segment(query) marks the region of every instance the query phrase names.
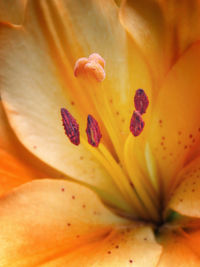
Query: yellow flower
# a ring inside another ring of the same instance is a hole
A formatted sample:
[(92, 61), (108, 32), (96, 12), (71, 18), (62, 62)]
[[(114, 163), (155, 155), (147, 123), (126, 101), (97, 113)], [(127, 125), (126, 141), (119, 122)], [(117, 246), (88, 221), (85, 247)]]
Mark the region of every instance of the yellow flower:
[[(199, 71), (200, 67), (199, 19), (200, 7), (198, 0), (184, 0), (177, 4), (176, 0), (165, 1), (161, 0), (118, 1), (108, 0), (35, 0), (10, 2), (6, 0), (0, 2), (0, 86), (1, 90), (0, 175), (0, 266), (134, 266), (157, 267), (200, 266), (200, 196), (200, 159), (199, 155), (200, 131), (199, 115), (200, 85)], [(138, 88), (142, 88), (149, 100), (149, 106), (145, 114), (136, 107), (139, 118), (145, 122), (144, 128), (137, 137), (132, 134), (134, 127), (130, 122), (134, 109), (134, 98)], [(74, 144), (66, 137), (61, 121), (60, 109), (67, 134), (67, 119), (75, 118), (80, 127), (73, 120), (75, 135), (68, 134)], [(74, 140), (79, 132), (80, 140)], [(88, 117), (87, 137), (85, 131)]]

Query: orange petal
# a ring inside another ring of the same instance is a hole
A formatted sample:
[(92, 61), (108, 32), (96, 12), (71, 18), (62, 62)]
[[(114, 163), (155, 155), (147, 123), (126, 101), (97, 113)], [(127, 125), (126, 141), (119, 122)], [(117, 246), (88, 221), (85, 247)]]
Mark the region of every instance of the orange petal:
[(24, 13), (27, 0), (15, 0), (11, 1), (5, 0), (1, 0), (0, 3), (0, 19), (1, 23), (3, 21), (12, 23), (17, 24), (21, 24), (23, 21), (24, 17)]
[[(27, 150), (26, 150), (16, 137), (8, 122), (8, 121), (2, 106), (2, 104), (0, 101), (0, 151), (5, 154), (5, 161), (2, 157), (2, 161), (1, 163), (5, 162), (6, 164), (6, 158), (11, 160), (7, 160), (9, 165), (9, 161), (10, 163), (10, 167), (13, 163), (13, 161), (18, 163), (19, 164), (22, 171), (23, 167), (27, 172), (27, 176), (26, 174), (27, 179), (30, 175), (30, 179), (34, 178), (55, 177), (53, 178), (60, 177), (61, 177), (61, 173), (57, 172), (53, 169), (48, 166), (38, 159), (32, 154)], [(10, 173), (12, 175), (18, 176), (18, 174), (17, 170), (13, 169)], [(5, 166), (1, 167), (5, 170)], [(17, 164), (13, 164), (16, 166)], [(22, 174), (20, 171), (20, 175)]]
[(160, 259), (156, 267), (170, 267), (168, 266), (175, 267), (188, 267), (188, 266), (192, 267), (196, 267), (200, 266), (200, 261), (199, 257), (192, 249), (188, 243), (188, 239), (183, 236), (182, 235), (175, 232), (173, 233), (167, 233), (161, 237), (160, 242), (163, 246), (163, 251), (161, 255)]
[[(71, 108), (70, 102), (75, 104), (76, 111), (79, 111), (81, 122), (84, 115), (85, 119), (91, 112), (100, 123), (103, 131), (103, 140), (111, 150), (109, 136), (120, 158), (121, 157), (122, 145), (127, 135), (129, 122), (133, 109), (133, 98), (135, 90), (139, 87), (144, 87), (149, 91), (151, 83), (147, 68), (142, 58), (119, 22), (118, 17), (118, 10), (115, 4), (112, 0), (95, 1), (89, 0), (86, 5), (83, 1), (78, 0), (62, 1), (35, 1), (30, 1), (30, 3), (27, 14), (26, 28), (35, 39), (33, 29), (37, 28), (38, 33), (41, 32), (40, 36), (35, 37), (42, 40), (36, 42), (37, 46), (46, 39), (48, 47), (46, 48), (50, 53), (51, 59), (56, 68), (63, 87), (67, 93), (70, 110)], [(84, 83), (83, 80), (74, 79), (73, 74), (73, 68), (75, 63), (79, 58), (86, 57), (95, 53), (99, 54), (106, 60), (106, 78), (101, 85), (97, 85), (91, 82)], [(89, 12), (88, 16), (84, 15)]]
[(0, 195), (4, 194), (8, 192), (13, 188), (18, 186), (26, 182), (36, 178), (42, 178), (51, 176), (56, 177), (60, 176), (61, 174), (48, 167), (37, 159), (24, 148), (17, 139), (14, 134), (8, 123), (7, 119), (4, 113), (1, 102), (0, 103), (0, 163)]
[(188, 245), (196, 254), (200, 256), (200, 233), (199, 229), (195, 231), (184, 232), (184, 236), (188, 239), (186, 241)]
[(192, 156), (198, 149), (200, 141), (200, 121), (199, 116), (200, 80), (198, 70), (200, 67), (200, 44), (196, 43), (189, 49), (182, 56), (169, 73), (162, 88), (160, 90), (153, 107), (151, 115), (152, 119), (149, 123), (149, 132), (147, 138), (151, 147), (156, 160), (162, 181), (166, 192), (171, 181), (184, 165), (188, 163)]
[(199, 157), (190, 164), (183, 169), (179, 175), (177, 180), (182, 181), (180, 180), (184, 180), (182, 182), (175, 191), (169, 203), (169, 208), (170, 208), (178, 212), (183, 215), (200, 218), (200, 208), (199, 210), (200, 204), (200, 157)]
[(43, 164), (27, 151), (22, 146), (15, 136), (11, 129), (9, 125), (6, 117), (3, 110), (1, 102), (0, 103), (0, 162), (0, 194), (5, 194), (14, 187), (18, 186), (21, 184), (31, 180), (35, 178), (43, 178), (48, 176), (46, 175), (53, 175), (58, 176), (58, 174)]
[(0, 159), (1, 157), (0, 166), (0, 195), (4, 194), (11, 190), (11, 189), (20, 185), (28, 181), (32, 180), (37, 173), (36, 169), (35, 171), (29, 168), (21, 162), (7, 152), (1, 149), (0, 150)]
[(113, 214), (105, 208), (93, 192), (77, 184), (63, 181), (41, 180), (25, 184), (6, 196), (0, 199), (0, 244), (1, 248), (0, 253), (0, 264), (4, 266), (27, 266), (29, 267), (38, 265), (49, 266), (91, 266), (95, 265), (108, 266), (132, 266), (146, 266), (153, 267), (157, 262), (162, 248), (155, 241), (153, 233), (150, 227), (122, 219)]

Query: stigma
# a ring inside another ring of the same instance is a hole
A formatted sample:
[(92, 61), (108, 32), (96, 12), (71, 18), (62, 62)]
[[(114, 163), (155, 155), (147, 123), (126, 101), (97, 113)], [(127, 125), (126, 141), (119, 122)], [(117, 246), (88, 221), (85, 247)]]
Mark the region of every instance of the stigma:
[(91, 145), (95, 147), (99, 147), (98, 146), (100, 142), (101, 137), (102, 137), (100, 129), (98, 123), (94, 118), (92, 115), (88, 115), (87, 120), (87, 126), (86, 131), (88, 139), (88, 143)]
[(61, 112), (62, 120), (65, 132), (65, 133), (69, 139), (71, 143), (75, 144), (73, 145), (78, 145), (80, 144), (80, 140), (79, 125), (76, 121), (76, 120), (67, 109), (63, 108), (61, 108)]
[(86, 57), (80, 58), (76, 61), (74, 69), (74, 73), (75, 77), (82, 76), (88, 76), (92, 77), (98, 82), (102, 82), (105, 78), (105, 71), (104, 69), (105, 65), (105, 61), (99, 54), (95, 53), (92, 53), (87, 59)]

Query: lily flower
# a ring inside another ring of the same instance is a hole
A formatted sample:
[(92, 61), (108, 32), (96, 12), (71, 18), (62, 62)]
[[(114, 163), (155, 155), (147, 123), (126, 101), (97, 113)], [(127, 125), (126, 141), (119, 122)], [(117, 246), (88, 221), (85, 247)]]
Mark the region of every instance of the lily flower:
[(140, 266), (157, 267), (200, 266), (200, 122), (199, 118), (200, 82), (199, 74), (200, 64), (199, 20), (200, 6), (198, 0), (178, 2), (174, 0), (166, 1), (141, 0), (137, 1), (89, 0), (35, 0), (13, 1), (13, 7), (8, 0), (0, 2), (0, 88), (1, 92), (0, 175), (1, 194), (0, 199), (0, 266), (28, 266)]

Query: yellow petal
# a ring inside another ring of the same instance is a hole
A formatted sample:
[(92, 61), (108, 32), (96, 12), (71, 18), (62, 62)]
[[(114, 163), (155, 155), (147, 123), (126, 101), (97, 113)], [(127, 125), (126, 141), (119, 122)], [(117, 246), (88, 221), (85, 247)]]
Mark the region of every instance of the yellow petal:
[(197, 158), (197, 159), (183, 169), (179, 175), (177, 179), (179, 181), (183, 180), (182, 182), (175, 191), (169, 203), (169, 208), (170, 208), (178, 212), (183, 215), (200, 218), (200, 181), (199, 176), (200, 178), (200, 158)]
[(0, 3), (0, 21), (8, 22), (16, 24), (22, 24), (24, 17), (24, 13), (27, 0), (12, 0), (14, 1), (1, 0)]
[(188, 267), (188, 266), (192, 267), (196, 267), (200, 266), (200, 260), (197, 254), (193, 250), (188, 243), (188, 239), (176, 232), (172, 233), (167, 232), (164, 236), (161, 237), (161, 242), (160, 242), (163, 246), (163, 251), (160, 258), (159, 263), (155, 266), (160, 267)]
[[(38, 29), (38, 32), (42, 31), (40, 38), (46, 38), (50, 54), (57, 68), (59, 76), (68, 95), (81, 115), (85, 117), (92, 112), (95, 117), (100, 120), (103, 131), (103, 135), (106, 141), (106, 133), (107, 131), (120, 159), (122, 150), (121, 148), (128, 131), (128, 127), (133, 108), (133, 98), (135, 90), (139, 87), (144, 87), (150, 90), (150, 84), (149, 77), (146, 66), (141, 57), (124, 30), (120, 24), (118, 18), (118, 11), (114, 2), (110, 0), (96, 1), (89, 0), (86, 5), (83, 1), (77, 0), (69, 1), (30, 1), (27, 17), (26, 28), (31, 32), (33, 27)], [(95, 52), (99, 54), (106, 60), (106, 78), (102, 85), (98, 86), (91, 82), (85, 83), (81, 80), (72, 78), (74, 64), (80, 57), (86, 57)]]
[(137, 44), (144, 55), (153, 72), (153, 77), (157, 79), (157, 85), (163, 77), (165, 73), (169, 63), (167, 62), (168, 58), (164, 61), (164, 20), (161, 8), (157, 1), (148, 1), (142, 0), (138, 1), (124, 0), (121, 5), (120, 12), (120, 19), (122, 24), (131, 36), (136, 44)]
[(193, 43), (199, 39), (200, 33), (199, 19), (200, 15), (200, 4), (198, 0), (192, 0), (190, 1), (184, 0), (179, 3), (175, 0), (171, 0), (167, 1), (160, 0), (159, 3), (162, 10), (165, 22), (166, 30), (165, 47), (166, 45), (166, 55), (170, 55), (173, 64), (187, 48)]
[[(4, 59), (4, 66), (1, 70), (2, 80), (2, 99), (10, 123), (19, 139), (30, 151), (41, 159), (46, 163), (54, 167), (60, 171), (72, 177), (98, 188), (98, 190), (115, 197), (115, 201), (123, 202), (119, 192), (107, 173), (96, 160), (89, 151), (87, 151), (83, 145), (76, 147), (70, 143), (65, 135), (61, 120), (60, 107), (72, 107), (72, 114), (76, 113), (75, 109), (71, 104), (66, 92), (62, 86), (56, 73), (55, 65), (49, 55), (47, 45), (43, 39), (37, 39), (34, 34), (30, 34), (17, 27), (13, 28), (2, 25), (0, 38), (2, 43), (6, 42), (1, 50), (1, 54)], [(40, 35), (41, 31), (36, 34)]]
[(134, 137), (131, 132), (126, 140), (124, 148), (124, 158), (125, 166), (128, 172), (130, 179), (139, 195), (140, 196), (145, 207), (150, 216), (158, 219), (158, 213), (159, 207), (161, 203), (160, 199), (161, 195), (160, 191), (161, 189), (161, 180), (159, 175), (159, 171), (157, 165), (156, 159), (153, 152), (154, 152), (149, 141), (149, 133), (151, 129), (151, 120), (152, 114), (154, 107), (154, 95), (147, 95), (150, 99), (150, 104), (146, 114), (143, 115), (145, 126), (140, 136)]
[[(86, 117), (88, 113), (92, 113), (97, 119), (100, 118), (100, 125), (103, 130), (103, 140), (107, 132), (111, 140), (104, 140), (108, 148), (113, 152), (111, 142), (113, 144), (118, 157), (114, 157), (123, 161), (123, 145), (128, 134), (129, 130), (130, 119), (133, 109), (133, 98), (135, 90), (139, 87), (144, 87), (147, 94), (151, 91), (151, 84), (147, 69), (140, 55), (133, 45), (120, 24), (118, 20), (117, 9), (113, 1), (87, 1), (87, 5), (81, 1), (78, 0), (74, 1), (31, 1), (28, 9), (25, 27), (35, 39), (35, 34), (32, 29), (38, 28), (38, 33), (36, 45), (38, 46), (40, 42), (44, 42), (45, 37), (50, 53), (50, 57), (57, 69), (59, 78), (66, 93), (65, 105), (69, 106), (70, 110), (78, 111), (81, 116), (76, 115), (80, 122), (80, 128), (84, 131)], [(106, 80), (99, 85), (90, 80), (78, 79), (73, 78), (73, 67), (77, 59), (87, 56), (97, 51), (106, 61)], [(75, 105), (72, 108), (70, 104), (70, 98)], [(90, 10), (88, 17), (84, 15)], [(42, 26), (42, 35), (39, 34)], [(104, 35), (104, 41), (101, 40)], [(96, 25), (94, 29), (93, 25)]]
[[(149, 146), (145, 146), (146, 128), (144, 131), (139, 137), (135, 138), (131, 134), (127, 139), (124, 151), (125, 166), (126, 166), (130, 179), (136, 191), (141, 198), (147, 213), (148, 213), (151, 218), (156, 221), (159, 220), (159, 216), (158, 211), (160, 203), (160, 197), (158, 193), (159, 188), (158, 187), (158, 181), (153, 172), (150, 173), (150, 169), (147, 167), (153, 167), (153, 163), (150, 159)], [(153, 181), (154, 177), (156, 180)], [(147, 157), (148, 159), (150, 161), (147, 161)], [(156, 188), (153, 186), (156, 185)]]
[(114, 1), (118, 7), (119, 5), (120, 7), (121, 0), (114, 0)]
[(40, 265), (49, 266), (91, 266), (95, 265), (100, 266), (130, 266), (131, 262), (134, 266), (155, 266), (161, 252), (161, 248), (155, 241), (152, 231), (150, 227), (129, 222), (116, 216), (104, 207), (94, 193), (84, 187), (73, 183), (63, 181), (41, 180), (25, 184), (6, 196), (0, 199), (0, 225), (1, 229), (0, 234), (0, 264), (3, 266), (26, 266), (28, 267)]
[(200, 67), (200, 44), (196, 43), (189, 49), (182, 56), (169, 73), (162, 88), (161, 88), (152, 108), (152, 119), (149, 123), (149, 132), (147, 138), (156, 160), (165, 191), (167, 192), (169, 184), (174, 178), (177, 172), (190, 160), (192, 156), (198, 149), (200, 138), (200, 124), (199, 115), (200, 81), (198, 71)]
[(151, 69), (154, 79), (155, 85), (157, 86), (161, 84), (163, 79), (169, 70), (187, 48), (195, 41), (199, 40), (200, 32), (199, 21), (200, 5), (198, 0), (194, 0), (190, 1), (184, 0), (180, 3), (175, 0), (166, 1), (158, 0), (151, 0), (147, 1), (143, 0), (137, 1), (125, 0), (121, 2), (120, 17), (122, 24), (142, 51)]

